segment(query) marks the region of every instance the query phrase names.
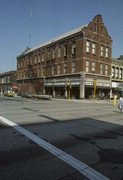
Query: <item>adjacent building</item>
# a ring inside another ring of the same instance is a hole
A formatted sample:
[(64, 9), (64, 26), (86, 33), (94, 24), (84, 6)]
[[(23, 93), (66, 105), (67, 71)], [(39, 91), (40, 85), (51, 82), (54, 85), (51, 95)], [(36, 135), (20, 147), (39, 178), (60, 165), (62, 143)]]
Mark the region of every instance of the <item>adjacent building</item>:
[(96, 86), (96, 96), (103, 94), (105, 96), (111, 92), (111, 82), (112, 44), (112, 40), (105, 26), (101, 15), (96, 15), (93, 20), (86, 25), (73, 30), (62, 35), (49, 41), (34, 48), (28, 49), (17, 57), (17, 72), (18, 94), (20, 95), (25, 92), (34, 93), (40, 93), (50, 94), (54, 97), (60, 97), (67, 98), (69, 91), (71, 98), (88, 98), (94, 95), (94, 86)]
[(119, 55), (121, 56), (118, 58), (112, 59), (112, 94), (123, 95), (123, 55)]
[(0, 76), (0, 92), (2, 95), (5, 91), (6, 92), (11, 89), (17, 89), (16, 80), (16, 71), (9, 71), (7, 72), (1, 73)]

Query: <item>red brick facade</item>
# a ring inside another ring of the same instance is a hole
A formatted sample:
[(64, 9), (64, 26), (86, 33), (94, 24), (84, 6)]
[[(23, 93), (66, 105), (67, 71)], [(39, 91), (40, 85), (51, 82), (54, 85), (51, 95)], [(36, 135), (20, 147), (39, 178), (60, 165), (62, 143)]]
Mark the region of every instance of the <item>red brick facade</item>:
[(101, 15), (97, 15), (88, 25), (78, 28), (61, 36), (39, 46), (35, 48), (29, 49), (17, 57), (17, 79), (19, 86), (19, 95), (23, 92), (27, 92), (34, 93), (44, 92), (48, 94), (52, 94), (54, 96), (58, 96), (67, 97), (69, 82), (72, 86), (71, 91), (71, 97), (76, 98), (84, 98), (93, 95), (93, 82), (95, 78), (97, 82), (97, 94), (101, 92), (105, 93), (106, 96), (109, 93), (111, 84), (111, 63), (112, 45), (112, 41), (102, 20)]

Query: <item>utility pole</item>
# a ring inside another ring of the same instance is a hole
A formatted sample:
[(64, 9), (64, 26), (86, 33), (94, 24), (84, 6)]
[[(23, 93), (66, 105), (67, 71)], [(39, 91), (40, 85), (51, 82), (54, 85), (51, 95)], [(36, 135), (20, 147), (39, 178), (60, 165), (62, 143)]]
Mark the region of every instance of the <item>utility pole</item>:
[(29, 45), (28, 43), (29, 48), (31, 48), (31, 44), (32, 34), (32, 8), (30, 8), (30, 12), (29, 23)]

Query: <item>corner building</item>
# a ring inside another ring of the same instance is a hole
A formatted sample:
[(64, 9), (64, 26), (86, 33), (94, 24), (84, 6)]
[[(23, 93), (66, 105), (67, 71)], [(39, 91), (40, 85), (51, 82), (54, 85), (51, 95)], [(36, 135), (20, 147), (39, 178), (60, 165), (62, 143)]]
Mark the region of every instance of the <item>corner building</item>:
[(96, 15), (93, 20), (86, 25), (73, 30), (49, 41), (34, 48), (28, 49), (17, 57), (17, 80), (19, 88), (19, 95), (24, 92), (35, 93), (40, 93), (51, 94), (53, 97), (66, 98), (68, 97), (69, 89), (71, 98), (77, 98), (79, 99), (84, 98), (88, 98), (93, 96), (94, 80), (96, 80), (96, 93), (97, 97), (102, 92), (105, 96), (110, 93), (111, 87), (111, 64), (112, 44), (112, 40), (108, 33), (107, 29), (104, 25), (101, 15)]

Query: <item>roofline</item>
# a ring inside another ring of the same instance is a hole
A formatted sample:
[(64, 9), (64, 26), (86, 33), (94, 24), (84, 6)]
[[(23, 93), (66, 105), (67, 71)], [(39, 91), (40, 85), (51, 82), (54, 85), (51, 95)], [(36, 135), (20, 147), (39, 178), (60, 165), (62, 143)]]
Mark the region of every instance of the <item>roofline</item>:
[(16, 73), (16, 70), (12, 70), (14, 71), (9, 71), (1, 73), (0, 72), (0, 76), (8, 75), (14, 73)]
[(25, 55), (37, 49), (41, 48), (50, 44), (58, 41), (73, 35), (80, 32), (86, 27), (89, 25), (87, 23), (86, 25), (79, 27), (66, 33), (64, 33), (64, 34), (57, 37), (53, 39), (39, 45), (33, 48), (28, 49), (27, 51), (18, 56), (18, 57), (21, 56)]

